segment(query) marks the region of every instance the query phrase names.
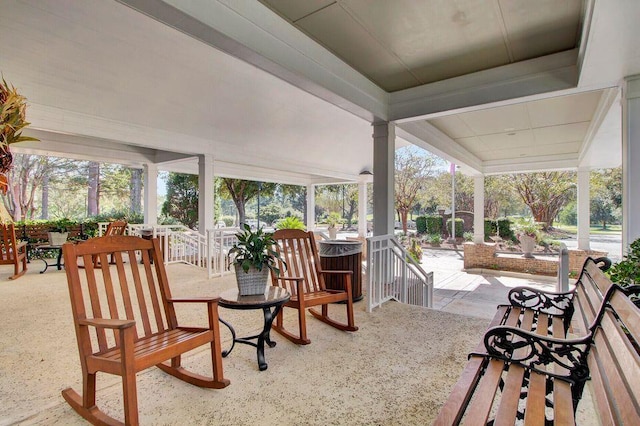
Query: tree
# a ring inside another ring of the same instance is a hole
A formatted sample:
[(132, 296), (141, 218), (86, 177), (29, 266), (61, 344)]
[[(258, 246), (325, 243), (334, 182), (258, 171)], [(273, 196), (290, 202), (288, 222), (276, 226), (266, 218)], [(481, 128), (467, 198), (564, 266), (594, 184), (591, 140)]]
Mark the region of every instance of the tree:
[(403, 231), (405, 234), (407, 231), (407, 217), (409, 212), (413, 209), (424, 186), (427, 180), (435, 175), (435, 167), (442, 162), (439, 158), (423, 150), (410, 146), (396, 150), (395, 163), (395, 208), (399, 213)]
[(575, 181), (575, 173), (571, 172), (542, 172), (538, 173), (528, 173), (511, 175), (516, 190), (523, 201), (530, 209), (535, 221), (543, 224), (545, 230), (551, 227), (556, 216), (562, 207), (574, 197)]
[(174, 218), (184, 225), (192, 229), (196, 229), (198, 222), (198, 176), (194, 175), (175, 173), (169, 173), (167, 180), (167, 190), (166, 199), (162, 206), (161, 213), (166, 216)]
[(485, 180), (485, 217), (496, 219), (501, 216), (506, 216), (522, 209), (524, 206), (520, 200), (518, 195), (515, 191), (510, 175), (499, 175), (497, 176), (488, 176)]
[(248, 201), (257, 196), (259, 189), (262, 195), (267, 196), (273, 195), (276, 187), (276, 183), (267, 183), (237, 179), (227, 178), (222, 178), (222, 184), (220, 194), (233, 200), (237, 210), (240, 224), (241, 225), (246, 223), (246, 214), (245, 207)]
[(19, 154), (15, 154), (13, 163), (13, 167), (10, 172), (9, 185), (7, 195), (3, 198), (4, 204), (7, 210), (16, 221), (24, 220), (34, 218), (36, 209), (35, 198), (38, 189), (42, 183), (45, 175), (48, 171), (49, 165), (45, 157), (35, 155)]
[(140, 214), (142, 211), (142, 169), (131, 169), (130, 190), (130, 198), (131, 212), (135, 214)]
[(600, 222), (605, 230), (607, 223), (618, 222), (622, 205), (622, 169), (620, 167), (612, 169), (603, 169), (595, 170), (590, 173), (590, 220), (595, 223)]
[(99, 214), (99, 202), (100, 164), (96, 162), (90, 162), (88, 168), (88, 191), (87, 216), (95, 216)]

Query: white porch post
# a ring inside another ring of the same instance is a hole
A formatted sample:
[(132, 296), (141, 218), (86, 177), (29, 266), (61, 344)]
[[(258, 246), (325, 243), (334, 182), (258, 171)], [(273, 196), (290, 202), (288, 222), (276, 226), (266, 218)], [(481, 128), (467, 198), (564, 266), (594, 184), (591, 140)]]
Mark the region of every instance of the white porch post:
[(484, 233), (484, 186), (485, 180), (483, 174), (478, 176), (474, 176), (474, 243), (479, 244), (484, 243), (485, 234)]
[(579, 168), (577, 174), (577, 211), (578, 239), (578, 249), (583, 250), (590, 250), (590, 170), (583, 168)]
[(157, 225), (157, 187), (158, 169), (156, 165), (147, 163), (148, 164), (144, 164), (144, 188), (143, 192), (144, 202), (144, 224)]
[(367, 206), (368, 202), (367, 191), (367, 181), (361, 175), (358, 185), (358, 236), (362, 238), (367, 238)]
[(394, 235), (394, 206), (395, 202), (394, 189), (395, 155), (395, 124), (387, 122), (373, 123), (374, 163), (374, 177), (373, 182), (374, 202), (373, 235), (377, 236), (390, 234)]
[(307, 230), (314, 230), (316, 226), (315, 219), (315, 184), (308, 184), (306, 187), (306, 220)]
[(623, 224), (622, 235), (623, 253), (626, 253), (627, 246), (640, 237), (640, 189), (640, 169), (638, 165), (640, 161), (640, 75), (625, 77), (626, 88), (623, 92), (624, 97), (623, 104), (623, 136), (622, 163), (623, 185)]
[(209, 154), (202, 154), (198, 156), (199, 176), (198, 181), (199, 187), (198, 210), (198, 229), (201, 234), (206, 234), (206, 230), (214, 228), (214, 176), (213, 157)]

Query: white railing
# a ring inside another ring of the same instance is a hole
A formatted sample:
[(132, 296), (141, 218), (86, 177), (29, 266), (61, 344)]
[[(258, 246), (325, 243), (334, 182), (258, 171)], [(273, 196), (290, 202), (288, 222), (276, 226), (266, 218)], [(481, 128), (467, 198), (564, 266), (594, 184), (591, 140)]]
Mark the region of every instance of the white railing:
[(206, 255), (207, 251), (207, 242), (205, 236), (182, 225), (162, 225), (130, 224), (128, 227), (128, 234), (137, 236), (159, 238), (162, 248), (164, 260), (165, 264), (174, 263), (185, 263), (200, 267), (206, 267), (208, 263)]
[(207, 258), (211, 260), (208, 263), (208, 274), (209, 278), (216, 276), (221, 276), (234, 272), (228, 269), (228, 252), (237, 241), (236, 233), (240, 232), (240, 228), (234, 227), (220, 228), (207, 230), (206, 242), (208, 243), (207, 248)]
[(426, 307), (432, 307), (433, 291), (433, 272), (426, 272), (421, 267), (392, 235), (386, 235), (367, 238), (367, 281), (368, 285), (367, 298), (367, 309), (369, 313), (373, 309), (380, 306), (386, 301), (395, 300), (404, 303)]

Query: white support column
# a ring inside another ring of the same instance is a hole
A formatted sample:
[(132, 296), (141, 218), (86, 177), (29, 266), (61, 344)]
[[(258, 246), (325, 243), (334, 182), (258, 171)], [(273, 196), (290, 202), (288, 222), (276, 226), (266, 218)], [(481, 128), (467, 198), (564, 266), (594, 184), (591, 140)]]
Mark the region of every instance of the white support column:
[(213, 157), (209, 154), (198, 155), (199, 175), (198, 181), (199, 187), (198, 210), (198, 229), (201, 234), (206, 234), (206, 230), (214, 228), (214, 176)]
[(358, 236), (361, 238), (367, 238), (367, 182), (359, 182), (358, 185)]
[(626, 86), (623, 95), (623, 137), (622, 162), (623, 184), (623, 228), (622, 233), (623, 255), (631, 243), (640, 237), (640, 189), (640, 167), (637, 167), (640, 163), (640, 75), (625, 77)]
[(394, 235), (394, 212), (395, 198), (394, 194), (395, 152), (395, 123), (382, 122), (384, 123), (373, 123), (374, 163), (374, 177), (373, 182), (374, 204), (373, 232), (374, 236), (390, 234)]
[(485, 236), (484, 231), (484, 194), (485, 190), (484, 186), (485, 180), (483, 174), (478, 176), (474, 176), (474, 243), (479, 244), (484, 243)]
[(307, 230), (311, 231), (315, 229), (316, 225), (315, 220), (315, 184), (310, 184), (306, 186), (306, 222)]
[(583, 250), (590, 250), (590, 171), (585, 168), (579, 168), (577, 174), (577, 205), (578, 245), (578, 249)]
[(150, 225), (157, 225), (157, 187), (158, 169), (155, 164), (144, 164), (144, 188), (143, 192), (144, 204), (144, 223)]

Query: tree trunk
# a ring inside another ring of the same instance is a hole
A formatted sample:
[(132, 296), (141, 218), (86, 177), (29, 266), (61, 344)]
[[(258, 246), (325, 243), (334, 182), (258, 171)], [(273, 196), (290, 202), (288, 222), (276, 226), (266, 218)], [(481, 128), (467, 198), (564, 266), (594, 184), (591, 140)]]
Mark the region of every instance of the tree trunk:
[(142, 212), (142, 169), (131, 169), (130, 196), (131, 213), (138, 214)]
[(398, 211), (401, 217), (401, 221), (403, 233), (406, 235), (407, 233), (407, 220), (408, 212), (406, 209), (402, 209)]
[(88, 172), (88, 197), (87, 214), (89, 217), (99, 215), (99, 182), (100, 164), (96, 162), (90, 162)]

